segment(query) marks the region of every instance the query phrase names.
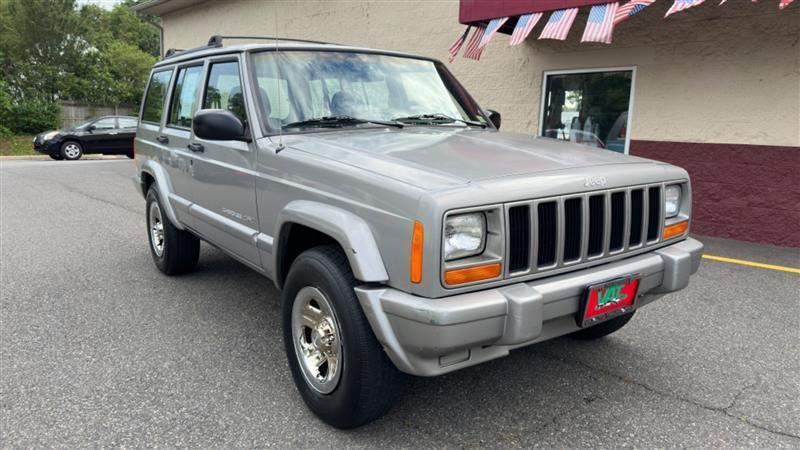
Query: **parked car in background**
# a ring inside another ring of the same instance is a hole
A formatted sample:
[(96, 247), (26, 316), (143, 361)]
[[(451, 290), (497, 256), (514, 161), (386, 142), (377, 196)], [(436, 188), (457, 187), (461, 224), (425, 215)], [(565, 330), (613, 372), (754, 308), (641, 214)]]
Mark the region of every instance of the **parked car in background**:
[(126, 116), (105, 116), (92, 119), (76, 127), (40, 133), (33, 140), (33, 149), (41, 153), (47, 154), (54, 160), (79, 160), (83, 155), (92, 153), (125, 155), (132, 159), (134, 155), (133, 143), (138, 123), (138, 118)]

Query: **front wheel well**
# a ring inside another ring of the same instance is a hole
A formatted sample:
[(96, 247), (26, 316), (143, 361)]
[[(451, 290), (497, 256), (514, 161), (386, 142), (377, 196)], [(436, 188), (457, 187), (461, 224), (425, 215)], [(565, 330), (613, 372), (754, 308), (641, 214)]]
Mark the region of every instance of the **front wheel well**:
[(283, 286), (292, 264), (297, 257), (305, 251), (318, 246), (331, 244), (341, 248), (341, 245), (331, 236), (309, 227), (295, 223), (284, 223), (281, 228), (279, 241), (278, 245), (275, 272), (277, 284)]
[(142, 172), (140, 179), (141, 181), (142, 192), (145, 197), (149, 190), (151, 185), (155, 183), (155, 178), (147, 172)]

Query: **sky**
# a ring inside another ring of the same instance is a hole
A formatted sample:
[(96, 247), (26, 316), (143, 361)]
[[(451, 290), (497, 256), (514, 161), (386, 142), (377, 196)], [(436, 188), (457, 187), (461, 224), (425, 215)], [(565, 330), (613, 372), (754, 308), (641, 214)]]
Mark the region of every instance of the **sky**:
[(121, 3), (121, 0), (77, 0), (76, 2), (79, 7), (85, 4), (94, 4), (102, 7), (109, 10), (113, 8), (116, 4)]

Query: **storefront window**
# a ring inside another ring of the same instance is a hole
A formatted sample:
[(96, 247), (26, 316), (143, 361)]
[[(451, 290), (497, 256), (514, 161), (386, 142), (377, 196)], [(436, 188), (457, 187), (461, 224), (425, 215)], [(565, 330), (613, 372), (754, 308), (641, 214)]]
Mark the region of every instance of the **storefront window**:
[(631, 103), (633, 76), (633, 69), (628, 70), (549, 72), (545, 73), (545, 87), (540, 135), (547, 137), (564, 140), (623, 153), (627, 152), (628, 144), (629, 110)]

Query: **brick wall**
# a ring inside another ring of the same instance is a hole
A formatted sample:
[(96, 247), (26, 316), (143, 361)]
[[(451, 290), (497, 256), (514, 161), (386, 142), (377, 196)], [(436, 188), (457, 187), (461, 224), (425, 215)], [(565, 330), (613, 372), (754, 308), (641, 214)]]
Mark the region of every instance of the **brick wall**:
[(692, 229), (693, 233), (800, 248), (800, 147), (729, 144), (666, 142), (635, 140), (631, 142), (630, 154), (667, 162), (683, 167), (690, 173), (693, 190), (693, 216)]

